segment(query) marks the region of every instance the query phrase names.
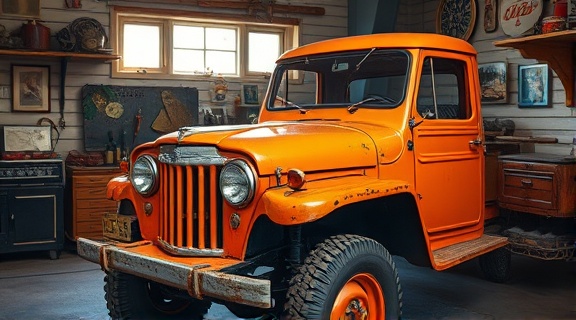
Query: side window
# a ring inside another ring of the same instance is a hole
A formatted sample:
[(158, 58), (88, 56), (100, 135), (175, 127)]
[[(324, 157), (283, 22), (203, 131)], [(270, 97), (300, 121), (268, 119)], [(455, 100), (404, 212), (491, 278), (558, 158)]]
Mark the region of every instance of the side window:
[(444, 58), (428, 57), (425, 61), (421, 76), (417, 100), (417, 111), (423, 117), (429, 119), (468, 119), (471, 115), (471, 110), (466, 69), (466, 64), (464, 61)]

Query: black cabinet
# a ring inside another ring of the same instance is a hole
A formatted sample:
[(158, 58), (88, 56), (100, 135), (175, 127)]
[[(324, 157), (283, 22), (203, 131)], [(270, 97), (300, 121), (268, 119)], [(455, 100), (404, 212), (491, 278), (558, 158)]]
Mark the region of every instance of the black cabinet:
[(0, 192), (0, 253), (25, 251), (48, 250), (52, 259), (56, 259), (63, 247), (63, 187), (34, 187), (18, 188)]
[[(63, 184), (31, 183), (29, 177), (17, 176), (12, 179), (1, 179), (20, 171), (22, 162), (18, 168), (12, 167), (7, 168), (0, 166), (0, 181), (4, 182), (13, 181), (19, 181), (18, 184), (0, 184), (0, 253), (31, 251), (49, 251), (51, 260), (58, 258), (64, 244), (63, 197)], [(46, 169), (46, 165), (35, 164), (23, 166), (28, 172), (36, 174), (45, 172), (52, 176), (64, 175), (61, 170)], [(48, 164), (48, 167), (53, 166), (55, 164)]]

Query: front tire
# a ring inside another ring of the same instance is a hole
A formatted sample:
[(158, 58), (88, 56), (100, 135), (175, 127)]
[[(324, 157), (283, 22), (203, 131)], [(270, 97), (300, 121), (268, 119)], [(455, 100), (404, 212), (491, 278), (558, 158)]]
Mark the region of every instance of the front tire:
[(160, 284), (141, 278), (131, 275), (115, 271), (107, 272), (104, 280), (105, 282), (104, 290), (110, 317), (115, 320), (118, 319), (190, 319), (202, 319), (202, 316), (207, 313), (211, 303), (208, 301), (196, 300), (192, 298), (186, 299), (168, 295)]
[(343, 319), (363, 319), (370, 320), (397, 319), (401, 318), (402, 296), (402, 291), (396, 267), (389, 252), (380, 244), (374, 240), (356, 235), (338, 235), (330, 238), (319, 244), (315, 248), (305, 260), (303, 265), (291, 280), (284, 309), (285, 319), (328, 319), (332, 320)]

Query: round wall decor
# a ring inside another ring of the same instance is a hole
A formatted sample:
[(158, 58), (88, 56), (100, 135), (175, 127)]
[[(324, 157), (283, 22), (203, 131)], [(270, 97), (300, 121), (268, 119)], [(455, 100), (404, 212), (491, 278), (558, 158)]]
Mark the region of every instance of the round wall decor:
[(466, 40), (470, 37), (474, 29), (476, 20), (476, 0), (441, 0), (437, 11), (436, 32), (442, 34)]

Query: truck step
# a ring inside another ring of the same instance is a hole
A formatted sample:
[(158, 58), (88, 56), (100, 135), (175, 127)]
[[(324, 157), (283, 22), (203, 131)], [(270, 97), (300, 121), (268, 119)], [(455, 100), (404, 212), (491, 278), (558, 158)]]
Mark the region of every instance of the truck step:
[(433, 251), (433, 254), (436, 270), (442, 270), (446, 269), (483, 254), (504, 246), (508, 244), (508, 239), (505, 237), (483, 234), (480, 238), (456, 244)]

